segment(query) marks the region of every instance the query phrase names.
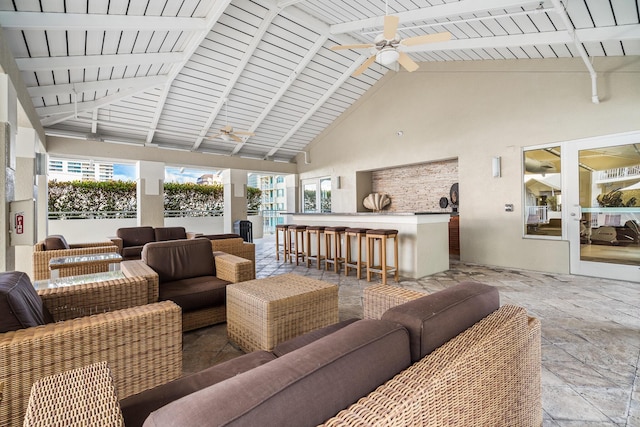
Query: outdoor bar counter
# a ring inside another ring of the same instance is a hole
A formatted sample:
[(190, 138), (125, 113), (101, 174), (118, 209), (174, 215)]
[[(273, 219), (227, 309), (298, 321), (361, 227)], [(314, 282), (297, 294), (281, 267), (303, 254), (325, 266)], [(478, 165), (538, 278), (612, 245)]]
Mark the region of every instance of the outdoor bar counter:
[[(282, 213), (286, 218), (285, 223), (303, 225), (316, 225), (396, 229), (399, 237), (399, 267), (401, 276), (412, 278), (418, 278), (444, 271), (449, 269), (449, 249), (448, 226), (451, 213), (431, 212), (403, 213), (369, 212), (361, 213)], [(390, 245), (387, 254), (393, 253)]]

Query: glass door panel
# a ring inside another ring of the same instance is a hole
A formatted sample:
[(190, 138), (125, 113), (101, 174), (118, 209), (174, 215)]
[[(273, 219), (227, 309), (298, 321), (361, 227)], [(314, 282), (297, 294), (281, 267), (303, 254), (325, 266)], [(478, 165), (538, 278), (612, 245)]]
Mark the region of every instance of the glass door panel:
[(578, 179), (571, 183), (572, 207), (568, 220), (572, 267), (572, 273), (626, 280), (640, 281), (640, 134), (636, 133), (588, 140), (568, 144), (569, 148), (572, 175)]

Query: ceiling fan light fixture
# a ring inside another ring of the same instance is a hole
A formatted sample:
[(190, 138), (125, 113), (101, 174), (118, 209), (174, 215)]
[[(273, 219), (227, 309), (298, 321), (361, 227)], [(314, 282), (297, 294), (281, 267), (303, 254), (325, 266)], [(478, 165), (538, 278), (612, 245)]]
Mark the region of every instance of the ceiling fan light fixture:
[(376, 61), (381, 64), (387, 66), (392, 64), (396, 62), (399, 57), (399, 53), (393, 48), (388, 47), (381, 50), (376, 54)]

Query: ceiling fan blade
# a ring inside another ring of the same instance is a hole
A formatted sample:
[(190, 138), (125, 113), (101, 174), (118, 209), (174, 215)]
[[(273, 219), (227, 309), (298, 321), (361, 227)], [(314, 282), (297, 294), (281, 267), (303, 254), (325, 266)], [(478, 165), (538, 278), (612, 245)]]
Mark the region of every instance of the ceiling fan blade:
[(443, 33), (430, 34), (403, 39), (399, 44), (406, 46), (413, 46), (417, 45), (430, 43), (447, 41), (451, 39), (451, 33), (447, 32), (441, 32)]
[(243, 135), (251, 136), (255, 136), (255, 133), (253, 132), (243, 131), (239, 131), (237, 130), (233, 132), (234, 134)]
[(399, 21), (399, 17), (390, 15), (386, 15), (384, 18), (384, 29), (383, 33), (386, 40), (393, 40), (395, 37)]
[(244, 142), (241, 138), (234, 134), (230, 134), (229, 136), (236, 142), (238, 143), (242, 143)]
[(371, 48), (376, 46), (373, 44), (353, 44), (351, 45), (336, 45), (331, 47), (330, 49), (334, 51), (341, 50), (354, 49)]
[(398, 62), (409, 72), (413, 72), (419, 68), (418, 64), (411, 59), (407, 54), (403, 52), (399, 52)]
[(361, 66), (356, 69), (352, 75), (353, 76), (357, 76), (361, 74), (375, 61), (376, 57), (375, 53), (365, 61)]
[(220, 137), (223, 134), (215, 134), (215, 135), (207, 137), (204, 137), (204, 139), (208, 140), (212, 140)]

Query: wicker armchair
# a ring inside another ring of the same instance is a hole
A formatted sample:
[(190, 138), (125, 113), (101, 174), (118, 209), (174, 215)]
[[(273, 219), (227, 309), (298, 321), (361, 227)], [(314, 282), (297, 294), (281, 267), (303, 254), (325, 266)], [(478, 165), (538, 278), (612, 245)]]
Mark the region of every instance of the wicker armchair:
[(40, 378), (101, 361), (107, 361), (112, 371), (118, 398), (121, 399), (165, 383), (181, 376), (182, 358), (181, 309), (170, 301), (148, 305), (148, 282), (143, 278), (126, 278), (97, 283), (48, 289), (38, 291), (40, 298), (53, 317), (53, 323), (0, 333), (0, 425), (22, 426), (31, 387)]
[[(219, 252), (213, 252), (215, 259), (215, 278), (231, 283), (236, 283), (252, 279), (255, 275), (253, 264), (246, 259), (230, 254)], [(226, 321), (226, 305), (222, 304), (190, 311), (183, 308), (182, 319), (183, 332), (219, 323)], [(149, 296), (154, 291), (156, 300), (161, 299), (160, 292), (161, 281), (157, 272), (142, 260), (129, 260), (121, 262), (121, 269), (126, 277), (144, 277), (148, 282)], [(188, 245), (187, 241), (174, 241), (176, 245), (181, 246)], [(159, 243), (169, 245), (173, 244), (168, 242), (149, 243), (148, 245), (155, 245)], [(173, 260), (167, 259), (167, 265), (174, 264)], [(178, 262), (175, 264), (186, 266), (187, 263)], [(184, 252), (178, 249), (178, 253)]]
[[(47, 250), (46, 242), (42, 241), (34, 244), (33, 259), (33, 280), (42, 280), (50, 278), (49, 262), (52, 258), (103, 253), (119, 253), (118, 247), (110, 241), (95, 242), (87, 243), (69, 244), (67, 249), (51, 249)], [(61, 272), (60, 276), (78, 275), (96, 273), (108, 271), (108, 266), (104, 263), (93, 265), (86, 265), (65, 270)]]

